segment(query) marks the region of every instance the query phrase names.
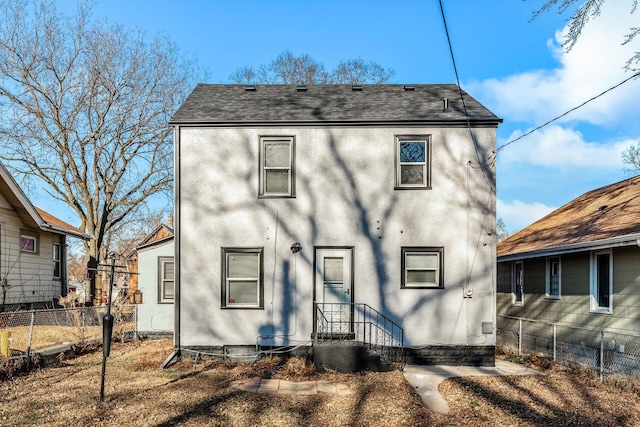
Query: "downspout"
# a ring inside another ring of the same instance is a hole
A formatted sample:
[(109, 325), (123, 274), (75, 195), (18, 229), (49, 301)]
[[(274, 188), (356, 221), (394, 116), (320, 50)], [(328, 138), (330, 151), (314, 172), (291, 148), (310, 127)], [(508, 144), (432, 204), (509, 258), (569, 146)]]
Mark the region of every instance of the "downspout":
[(176, 358), (181, 358), (181, 335), (180, 337), (181, 325), (180, 321), (181, 313), (181, 284), (180, 261), (180, 245), (181, 235), (180, 230), (181, 226), (180, 215), (180, 196), (181, 192), (180, 179), (180, 126), (175, 126), (174, 129), (174, 228), (174, 266), (175, 272), (174, 295), (174, 349), (171, 355), (162, 363), (161, 368), (164, 369)]

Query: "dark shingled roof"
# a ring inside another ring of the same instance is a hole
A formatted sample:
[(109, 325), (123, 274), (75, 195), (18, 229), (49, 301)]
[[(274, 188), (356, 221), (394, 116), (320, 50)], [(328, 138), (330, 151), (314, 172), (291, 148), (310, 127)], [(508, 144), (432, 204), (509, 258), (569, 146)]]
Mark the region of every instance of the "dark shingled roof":
[[(248, 90), (246, 85), (221, 85), (199, 84), (189, 96), (173, 117), (169, 124), (219, 124), (291, 124), (398, 123), (446, 122), (457, 121), (467, 123), (458, 86), (453, 84), (409, 85), (362, 85), (360, 90), (353, 90), (351, 85), (310, 85), (299, 91), (297, 85), (254, 85), (255, 90)], [(472, 125), (497, 126), (502, 120), (463, 91), (467, 114)], [(448, 98), (448, 109), (443, 109), (443, 98)]]
[(582, 244), (638, 234), (640, 234), (640, 175), (632, 178), (590, 191), (575, 199), (501, 242), (497, 246), (497, 256), (501, 257), (535, 251), (540, 251), (575, 244)]

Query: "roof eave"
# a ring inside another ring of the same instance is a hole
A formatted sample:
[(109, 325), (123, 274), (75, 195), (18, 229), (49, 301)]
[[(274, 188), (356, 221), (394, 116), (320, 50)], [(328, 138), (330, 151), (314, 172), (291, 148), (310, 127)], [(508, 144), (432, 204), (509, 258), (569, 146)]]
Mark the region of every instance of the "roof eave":
[(227, 121), (205, 120), (173, 120), (169, 122), (169, 126), (212, 127), (228, 127), (232, 128), (247, 127), (339, 127), (401, 127), (406, 126), (469, 127), (497, 127), (504, 120), (499, 118), (488, 118), (484, 119), (461, 119), (449, 120), (445, 119), (431, 120), (326, 120), (319, 121), (315, 120), (300, 120), (264, 121)]
[(497, 262), (503, 262), (548, 256), (560, 255), (570, 253), (607, 249), (616, 247), (635, 246), (640, 246), (640, 233), (627, 235), (593, 241), (589, 241), (543, 248), (530, 251), (520, 252), (497, 256)]
[(47, 231), (53, 232), (57, 234), (62, 234), (78, 238), (85, 240), (90, 240), (90, 236), (88, 234), (77, 231), (72, 230), (62, 227), (47, 223), (43, 221), (40, 225), (40, 228)]

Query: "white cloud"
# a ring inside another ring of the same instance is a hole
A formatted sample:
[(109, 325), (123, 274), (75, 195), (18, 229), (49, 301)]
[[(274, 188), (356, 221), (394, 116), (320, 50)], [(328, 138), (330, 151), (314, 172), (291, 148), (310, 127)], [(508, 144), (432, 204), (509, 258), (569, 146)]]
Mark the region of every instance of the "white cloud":
[[(549, 126), (531, 134), (500, 151), (499, 162), (520, 163), (563, 169), (571, 168), (610, 169), (622, 169), (621, 152), (630, 145), (635, 145), (638, 141), (630, 139), (624, 139), (601, 142), (591, 142), (585, 141), (583, 134), (577, 130), (564, 128), (559, 126)], [(508, 137), (510, 142), (524, 132), (517, 131)]]
[(518, 200), (507, 202), (497, 199), (497, 218), (502, 219), (506, 226), (507, 230), (511, 233), (518, 231), (536, 221), (556, 209), (555, 207), (548, 206), (542, 203), (537, 202), (531, 203), (525, 203)]
[[(623, 68), (626, 62), (635, 52), (640, 50), (640, 37), (623, 46), (624, 37), (637, 23), (640, 11), (630, 14), (630, 1), (608, 1), (603, 4), (601, 15), (588, 22), (573, 49), (567, 53), (560, 48), (566, 28), (556, 33), (555, 39), (548, 42), (550, 52), (559, 62), (559, 67), (552, 70), (534, 70), (502, 78), (489, 79), (473, 85), (471, 93), (477, 94), (499, 115), (503, 114), (506, 119), (540, 123), (559, 115), (631, 76)], [(640, 110), (635, 107), (640, 96), (640, 79), (636, 79), (571, 113), (561, 120), (581, 120), (597, 125), (610, 127), (630, 123), (630, 117), (640, 118)]]

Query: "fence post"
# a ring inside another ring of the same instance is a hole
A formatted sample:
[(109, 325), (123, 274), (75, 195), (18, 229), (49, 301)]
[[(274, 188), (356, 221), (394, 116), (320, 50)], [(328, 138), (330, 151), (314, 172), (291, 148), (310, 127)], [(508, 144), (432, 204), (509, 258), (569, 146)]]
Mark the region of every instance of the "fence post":
[(33, 333), (35, 311), (31, 311), (31, 315), (30, 326), (28, 343), (27, 350), (27, 368), (30, 364), (31, 358), (31, 349)]
[(522, 352), (522, 318), (519, 318), (519, 325), (518, 344), (518, 355), (521, 356)]
[(556, 352), (557, 346), (557, 329), (556, 324), (553, 324), (553, 359), (554, 363), (556, 361), (557, 351)]
[(603, 330), (601, 331), (600, 332), (600, 379), (601, 383), (603, 382), (604, 364), (604, 330)]

